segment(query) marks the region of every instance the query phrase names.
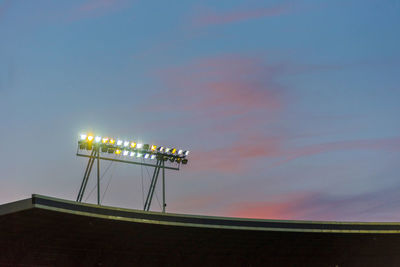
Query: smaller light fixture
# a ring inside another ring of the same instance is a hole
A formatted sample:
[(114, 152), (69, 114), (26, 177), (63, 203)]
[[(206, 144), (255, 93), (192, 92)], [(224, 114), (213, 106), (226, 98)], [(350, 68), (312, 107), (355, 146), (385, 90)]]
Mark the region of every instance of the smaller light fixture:
[(96, 136), (95, 139), (94, 139), (96, 143), (99, 143), (101, 141), (101, 137), (100, 136)]
[(121, 146), (123, 142), (122, 140), (118, 140), (117, 142), (117, 146)]
[(127, 156), (129, 152), (128, 150), (124, 150), (123, 153), (124, 156)]
[(143, 146), (143, 144), (139, 143), (137, 145), (138, 150), (139, 148), (140, 150)]
[(121, 155), (121, 150), (120, 149), (116, 149), (115, 152), (115, 154), (119, 155), (120, 153)]
[(129, 146), (129, 142), (127, 141), (124, 142), (124, 147), (128, 147)]
[(146, 153), (144, 157), (146, 159), (148, 159), (150, 155), (151, 154)]
[(80, 137), (81, 140), (86, 140), (87, 136), (86, 134), (81, 134)]
[(130, 156), (133, 157), (135, 156), (135, 152), (130, 152)]

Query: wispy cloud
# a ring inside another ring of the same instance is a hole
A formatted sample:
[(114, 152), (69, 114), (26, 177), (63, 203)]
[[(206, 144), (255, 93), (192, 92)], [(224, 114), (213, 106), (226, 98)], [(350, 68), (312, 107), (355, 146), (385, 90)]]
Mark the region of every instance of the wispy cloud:
[(0, 4), (0, 18), (4, 15), (11, 5), (11, 0), (6, 0), (1, 3)]
[[(169, 88), (174, 88), (172, 92), (168, 90), (168, 95), (176, 101), (164, 104), (160, 107), (166, 110), (172, 110), (177, 109), (185, 113), (189, 122), (200, 125), (203, 133), (213, 136), (230, 136), (235, 140), (233, 144), (219, 146), (213, 143), (209, 147), (205, 147), (192, 157), (197, 157), (193, 167), (200, 169), (206, 166), (218, 168), (223, 171), (234, 170), (240, 170), (244, 161), (251, 158), (270, 155), (278, 150), (280, 139), (273, 135), (265, 135), (262, 128), (270, 122), (275, 120), (285, 105), (284, 88), (276, 81), (281, 72), (280, 66), (267, 64), (259, 58), (232, 56), (214, 57), (203, 59), (182, 67), (172, 68), (161, 72), (160, 76)], [(209, 158), (221, 158), (221, 162), (209, 162)], [(202, 132), (195, 133), (201, 138)]]
[(194, 24), (198, 26), (204, 26), (213, 25), (226, 24), (244, 21), (254, 19), (265, 17), (274, 17), (282, 15), (289, 13), (293, 11), (293, 4), (286, 3), (272, 7), (268, 7), (249, 9), (236, 10), (227, 12), (220, 12), (210, 11), (197, 15), (194, 19)]
[(128, 7), (128, 2), (125, 0), (88, 0), (75, 8), (70, 18), (72, 20), (77, 20), (86, 18), (102, 16), (122, 9)]
[(398, 194), (399, 186), (387, 188), (373, 192), (363, 194), (348, 196), (335, 196), (326, 194), (310, 192), (283, 194), (269, 197), (270, 201), (236, 203), (227, 209), (227, 216), (254, 218), (271, 219), (294, 219), (317, 220), (333, 220), (356, 221), (399, 221), (400, 215), (393, 213), (393, 210), (398, 210), (400, 206), (398, 199)]
[(393, 138), (372, 139), (358, 140), (354, 140), (334, 142), (310, 145), (304, 147), (298, 148), (292, 148), (284, 153), (286, 158), (276, 163), (278, 165), (300, 158), (318, 154), (325, 153), (332, 151), (364, 150), (373, 150), (396, 151), (400, 151), (400, 137), (391, 137)]

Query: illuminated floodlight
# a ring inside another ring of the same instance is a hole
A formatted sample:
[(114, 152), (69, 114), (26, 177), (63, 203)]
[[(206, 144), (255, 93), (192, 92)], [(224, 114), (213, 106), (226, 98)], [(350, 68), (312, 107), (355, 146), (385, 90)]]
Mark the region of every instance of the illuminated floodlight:
[(123, 142), (122, 140), (118, 140), (117, 142), (117, 146), (121, 146)]
[(121, 154), (121, 150), (120, 149), (116, 149), (115, 152), (116, 156), (117, 155)]
[(128, 150), (124, 150), (123, 153), (124, 156), (127, 156), (129, 152)]
[(184, 154), (186, 156), (190, 155), (189, 154), (189, 151), (185, 151)]
[(133, 157), (135, 156), (135, 152), (130, 152), (130, 156)]
[(184, 154), (183, 153), (183, 150), (179, 150), (178, 153), (180, 155)]
[(135, 157), (139, 158), (143, 156), (143, 154), (141, 153), (137, 153), (137, 156)]
[(87, 139), (89, 142), (93, 140), (94, 137), (91, 135), (90, 134), (87, 138)]
[(109, 143), (112, 145), (116, 144), (115, 143), (115, 139), (110, 139)]
[(150, 155), (151, 154), (146, 153), (144, 157), (146, 159), (148, 159)]
[(152, 145), (151, 147), (151, 151), (155, 151), (157, 148), (157, 146), (156, 145)]
[(103, 138), (102, 141), (102, 143), (107, 143), (109, 139), (107, 138)]
[(168, 153), (169, 153), (171, 149), (169, 148), (165, 148), (165, 152)]
[(80, 137), (81, 140), (86, 140), (87, 136), (86, 134), (81, 134)]
[(95, 139), (94, 139), (96, 143), (99, 143), (101, 141), (101, 137), (100, 136), (96, 136)]
[(135, 148), (136, 147), (136, 143), (135, 142), (131, 142), (130, 146), (131, 148)]
[(138, 150), (139, 149), (143, 148), (143, 144), (139, 143), (137, 145)]
[(151, 155), (150, 159), (155, 159), (156, 157), (156, 155), (154, 154), (152, 155)]
[(164, 151), (164, 147), (160, 146), (162, 147), (158, 147), (158, 150), (159, 152), (163, 152)]
[(124, 147), (128, 147), (129, 146), (129, 142), (127, 141), (124, 142)]
[(177, 148), (173, 148), (171, 152), (173, 154), (175, 154), (177, 150), (175, 149)]

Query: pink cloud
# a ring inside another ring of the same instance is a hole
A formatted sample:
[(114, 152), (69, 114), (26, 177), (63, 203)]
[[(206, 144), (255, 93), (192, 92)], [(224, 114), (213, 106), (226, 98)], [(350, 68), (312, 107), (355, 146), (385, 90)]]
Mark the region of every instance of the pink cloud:
[[(208, 168), (231, 172), (242, 170), (245, 160), (257, 157), (267, 156), (278, 151), (281, 139), (271, 135), (265, 136), (262, 129), (269, 121), (274, 120), (285, 106), (284, 93), (285, 89), (276, 82), (277, 77), (281, 74), (281, 67), (267, 64), (259, 58), (232, 56), (204, 58), (182, 67), (171, 68), (158, 74), (169, 88), (174, 88), (164, 94), (175, 101), (156, 105), (162, 110), (178, 110), (185, 114), (187, 123), (198, 125), (203, 130), (195, 132), (197, 137), (207, 139), (214, 137), (220, 137), (226, 135), (241, 139), (232, 144), (219, 146), (214, 144), (196, 149), (196, 154), (192, 155), (194, 164), (192, 167), (199, 170)], [(165, 99), (161, 95), (159, 99)]]
[(205, 13), (197, 16), (194, 21), (195, 25), (204, 26), (212, 25), (233, 23), (238, 22), (265, 17), (274, 17), (286, 14), (292, 11), (293, 7), (290, 3), (268, 8), (246, 9), (248, 10), (235, 11), (222, 13), (210, 12)]
[(235, 203), (227, 208), (225, 213), (227, 216), (251, 218), (268, 219), (305, 220), (319, 220), (328, 221), (332, 220), (353, 221), (398, 221), (400, 217), (398, 214), (392, 213), (399, 208), (398, 195), (399, 186), (393, 187), (384, 189), (373, 192), (350, 196), (335, 196), (326, 194), (310, 192), (290, 193), (270, 196), (268, 201)]
[(9, 8), (11, 5), (11, 0), (5, 0), (0, 6), (0, 17), (5, 14), (5, 13)]
[(71, 19), (75, 20), (82, 19), (90, 17), (95, 17), (104, 15), (111, 12), (114, 12), (126, 7), (128, 3), (127, 2), (126, 0), (89, 0), (87, 1), (76, 8), (73, 13)]
[(394, 138), (378, 139), (355, 140), (347, 141), (335, 142), (319, 144), (311, 145), (300, 148), (291, 149), (285, 152), (285, 159), (276, 163), (278, 165), (303, 157), (307, 157), (313, 155), (330, 152), (331, 151), (356, 150), (377, 150), (396, 151), (400, 151), (400, 137), (392, 137)]

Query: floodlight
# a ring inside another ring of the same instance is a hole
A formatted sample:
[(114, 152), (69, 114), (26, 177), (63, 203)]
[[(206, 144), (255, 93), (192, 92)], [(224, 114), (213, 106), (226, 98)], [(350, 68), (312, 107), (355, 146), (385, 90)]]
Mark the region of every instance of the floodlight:
[(143, 154), (141, 153), (137, 153), (137, 156), (135, 156), (139, 158), (143, 156)]
[(128, 150), (124, 150), (123, 153), (124, 156), (127, 156), (129, 152)]
[(182, 159), (182, 164), (187, 164), (188, 163), (188, 159), (184, 158), (186, 159)]
[(171, 149), (169, 148), (165, 148), (165, 152), (167, 153), (170, 152)]
[(121, 154), (121, 150), (117, 149), (115, 150), (115, 154), (117, 154), (117, 155)]
[(151, 155), (150, 159), (155, 159), (156, 157), (156, 155), (154, 154), (152, 155)]
[(136, 147), (136, 143), (135, 142), (131, 142), (130, 146), (131, 148), (135, 148)]
[(148, 159), (150, 155), (151, 154), (146, 153), (144, 157), (146, 159)]
[(135, 152), (130, 152), (130, 156), (133, 157), (135, 154)]
[(109, 143), (112, 145), (116, 144), (115, 143), (115, 139), (110, 139)]
[(185, 151), (184, 154), (186, 156), (190, 155), (189, 154), (189, 151)]
[(152, 145), (151, 147), (151, 151), (155, 151), (157, 148), (157, 146), (156, 145)]
[(102, 143), (107, 143), (109, 139), (107, 138), (103, 138), (102, 141)]
[(160, 146), (162, 147), (158, 147), (158, 150), (159, 152), (163, 152), (164, 151), (164, 147)]
[(175, 158), (174, 157), (170, 157), (169, 160), (172, 162), (174, 162)]
[(129, 142), (127, 141), (124, 142), (124, 147), (125, 147), (129, 146)]
[(92, 141), (94, 137), (91, 135), (90, 134), (87, 138), (87, 139), (90, 143)]
[(177, 153), (176, 152), (176, 148), (173, 148), (171, 152), (173, 154)]
[(87, 136), (86, 134), (81, 134), (80, 137), (81, 140), (86, 140)]
[(96, 143), (99, 143), (101, 141), (101, 137), (100, 136), (96, 136), (95, 139), (94, 139)]
[(139, 148), (140, 150), (143, 146), (143, 144), (139, 143), (137, 145), (138, 150)]
[(181, 162), (182, 158), (178, 158), (180, 157), (176, 158), (176, 162), (179, 163)]
[(144, 144), (143, 147), (144, 150), (149, 150), (150, 146), (149, 144)]
[(123, 142), (122, 140), (118, 140), (117, 142), (117, 146), (121, 146)]
[(180, 155), (184, 154), (183, 153), (183, 150), (179, 150), (178, 153)]

